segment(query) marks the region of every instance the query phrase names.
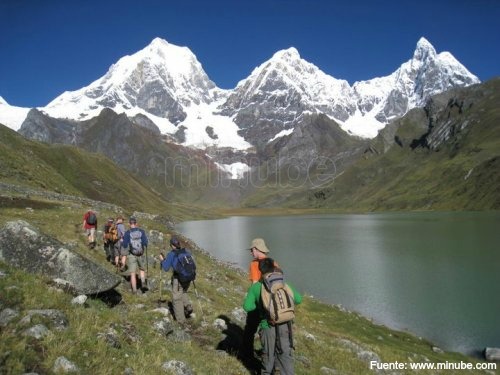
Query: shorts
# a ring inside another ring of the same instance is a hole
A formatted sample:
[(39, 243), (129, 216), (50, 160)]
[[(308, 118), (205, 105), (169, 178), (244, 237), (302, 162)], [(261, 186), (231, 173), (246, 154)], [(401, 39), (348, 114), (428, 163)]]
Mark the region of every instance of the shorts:
[(121, 246), (121, 240), (119, 243), (119, 250), (118, 250), (120, 255), (123, 256), (128, 256), (130, 253), (128, 248), (125, 248)]
[(131, 254), (127, 257), (127, 263), (128, 271), (131, 273), (137, 273), (137, 269), (142, 270), (140, 271), (145, 271), (146, 262), (146, 258), (144, 254), (140, 256), (136, 256)]
[(95, 237), (95, 233), (96, 229), (94, 228), (87, 228), (85, 231), (85, 232), (88, 238), (90, 236)]
[(113, 249), (113, 256), (115, 257), (119, 257), (121, 254), (121, 241), (118, 241), (111, 246), (113, 246), (112, 251)]

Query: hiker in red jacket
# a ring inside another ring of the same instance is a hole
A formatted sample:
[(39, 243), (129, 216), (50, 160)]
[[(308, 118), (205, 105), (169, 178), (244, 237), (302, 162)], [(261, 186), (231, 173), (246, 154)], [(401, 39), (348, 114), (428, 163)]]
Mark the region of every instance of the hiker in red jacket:
[(95, 234), (97, 226), (97, 217), (96, 213), (91, 210), (89, 210), (84, 214), (82, 228), (85, 232), (87, 236), (88, 241), (88, 245), (90, 249), (94, 249), (96, 245), (96, 239)]

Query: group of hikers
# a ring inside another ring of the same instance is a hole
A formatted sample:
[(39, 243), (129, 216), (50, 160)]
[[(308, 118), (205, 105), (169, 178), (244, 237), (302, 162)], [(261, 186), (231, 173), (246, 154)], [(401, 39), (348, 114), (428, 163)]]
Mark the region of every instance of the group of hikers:
[[(295, 374), (292, 353), (294, 348), (292, 323), (295, 316), (295, 305), (302, 303), (302, 296), (284, 280), (284, 274), (277, 262), (267, 256), (270, 252), (263, 238), (256, 238), (251, 243), (249, 250), (252, 256), (249, 269), (249, 279), (251, 283), (243, 302), (243, 308), (247, 314), (241, 345), (237, 357), (247, 362), (255, 358), (254, 342), (255, 334), (258, 333), (261, 345), (261, 374)], [(130, 276), (131, 293), (138, 294), (138, 275), (140, 279), (140, 290), (144, 292), (148, 291), (146, 278), (148, 238), (144, 230), (139, 228), (136, 217), (129, 217), (129, 230), (125, 229), (122, 215), (115, 219), (109, 218), (103, 229), (104, 248), (107, 260), (116, 265), (118, 271), (122, 272), (127, 271)], [(172, 237), (169, 242), (170, 250), (167, 255), (159, 254), (161, 269), (167, 273), (172, 268), (172, 302), (174, 317), (179, 324), (183, 325), (193, 312), (193, 308), (188, 296), (188, 289), (196, 277), (196, 265), (191, 252), (183, 246), (177, 237)], [(84, 214), (83, 227), (87, 236), (89, 248), (94, 249), (96, 245), (97, 215), (90, 210)]]

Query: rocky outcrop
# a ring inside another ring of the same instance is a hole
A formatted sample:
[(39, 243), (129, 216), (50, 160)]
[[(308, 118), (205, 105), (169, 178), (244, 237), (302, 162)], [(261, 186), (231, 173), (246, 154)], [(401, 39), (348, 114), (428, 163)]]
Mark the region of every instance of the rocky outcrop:
[(33, 273), (43, 274), (53, 279), (64, 279), (73, 291), (78, 294), (95, 294), (104, 292), (114, 288), (121, 283), (121, 278), (109, 272), (101, 266), (68, 249), (60, 242), (39, 232), (39, 230), (23, 220), (8, 222), (0, 231), (0, 261)]
[(487, 361), (492, 361), (500, 362), (500, 348), (486, 348), (485, 351), (485, 357)]

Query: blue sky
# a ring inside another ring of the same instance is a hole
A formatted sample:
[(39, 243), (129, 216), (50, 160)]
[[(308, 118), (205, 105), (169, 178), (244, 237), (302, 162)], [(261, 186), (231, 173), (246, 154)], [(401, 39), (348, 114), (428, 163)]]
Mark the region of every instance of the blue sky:
[(293, 46), (297, 48), (302, 57), (333, 77), (353, 82), (390, 74), (411, 57), (419, 38), (423, 36), (431, 42), (438, 52), (448, 51), (483, 81), (500, 75), (500, 0), (359, 0), (174, 0), (0, 0), (0, 95), (12, 105), (27, 107), (44, 106), (63, 92), (79, 89), (104, 75), (110, 66), (121, 57), (144, 48), (156, 36), (174, 44), (189, 47), (200, 61), (208, 75), (221, 88), (232, 88), (277, 51)]

